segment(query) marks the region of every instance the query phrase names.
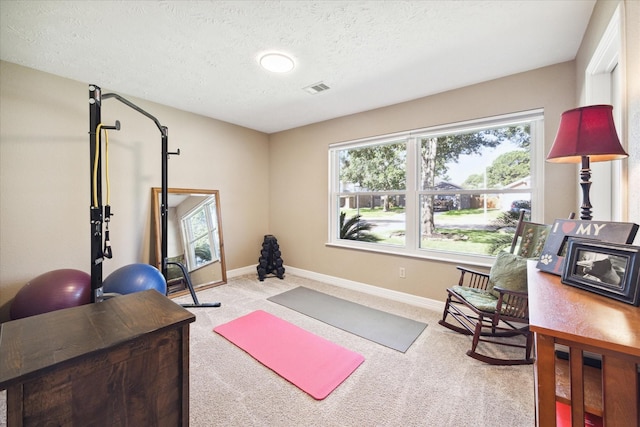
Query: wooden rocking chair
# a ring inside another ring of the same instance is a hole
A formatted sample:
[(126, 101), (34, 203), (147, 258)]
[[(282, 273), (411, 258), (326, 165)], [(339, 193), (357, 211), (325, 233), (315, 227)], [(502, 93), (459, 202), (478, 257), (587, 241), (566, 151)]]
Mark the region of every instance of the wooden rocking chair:
[[(524, 209), (520, 213), (510, 252), (500, 252), (489, 274), (457, 266), (461, 273), (458, 284), (446, 290), (448, 294), (442, 318), (439, 324), (457, 332), (467, 335), (473, 335), (472, 346), (467, 355), (481, 361), (495, 365), (533, 364), (532, 353), (533, 336), (529, 330), (526, 259), (539, 257), (551, 226), (524, 221)], [(483, 342), (524, 349), (524, 357), (516, 359), (502, 359), (477, 352), (479, 342)], [(509, 338), (524, 335), (525, 343), (520, 340)], [(455, 319), (456, 323), (447, 322), (447, 316)]]

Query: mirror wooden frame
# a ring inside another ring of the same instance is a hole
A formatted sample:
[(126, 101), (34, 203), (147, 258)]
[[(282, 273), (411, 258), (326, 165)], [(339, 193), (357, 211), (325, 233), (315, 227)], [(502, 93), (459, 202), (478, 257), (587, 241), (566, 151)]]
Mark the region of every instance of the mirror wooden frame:
[[(172, 194), (190, 195), (199, 196), (212, 196), (215, 198), (218, 233), (219, 238), (220, 258), (218, 263), (221, 269), (220, 274), (220, 279), (198, 283), (193, 283), (194, 289), (201, 290), (227, 283), (227, 281), (222, 226), (220, 200), (218, 190), (191, 189), (177, 188), (168, 188), (167, 193), (170, 199)], [(152, 187), (152, 193), (151, 244), (152, 246), (150, 252), (152, 258), (151, 264), (156, 266), (162, 272), (161, 225), (161, 193), (162, 189), (158, 187)], [(189, 294), (188, 288), (175, 292), (170, 292), (170, 287), (168, 283), (168, 294), (172, 297)]]

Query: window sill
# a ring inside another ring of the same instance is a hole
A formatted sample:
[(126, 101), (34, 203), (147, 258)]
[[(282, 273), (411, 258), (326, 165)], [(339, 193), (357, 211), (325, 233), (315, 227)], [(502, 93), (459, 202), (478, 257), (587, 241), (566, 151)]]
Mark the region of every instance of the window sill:
[(483, 255), (479, 255), (461, 254), (449, 252), (440, 252), (420, 250), (421, 251), (412, 251), (405, 248), (394, 247), (377, 244), (357, 243), (353, 242), (347, 244), (332, 242), (328, 242), (324, 245), (328, 247), (352, 250), (368, 252), (395, 256), (399, 257), (414, 258), (445, 263), (458, 264), (477, 267), (490, 268), (493, 264), (495, 257)]

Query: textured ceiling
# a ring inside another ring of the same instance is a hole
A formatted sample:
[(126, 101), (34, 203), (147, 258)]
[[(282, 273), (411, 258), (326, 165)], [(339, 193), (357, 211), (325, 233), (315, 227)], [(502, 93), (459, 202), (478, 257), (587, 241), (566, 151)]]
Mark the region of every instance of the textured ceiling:
[[(0, 1), (0, 59), (99, 86), (126, 96), (134, 96), (269, 133), (401, 102), (496, 78), (574, 59), (596, 0), (396, 1)], [(261, 69), (256, 58), (270, 50), (288, 53), (294, 58), (297, 67), (287, 74), (272, 74)], [(331, 89), (312, 95), (302, 88), (322, 81)]]

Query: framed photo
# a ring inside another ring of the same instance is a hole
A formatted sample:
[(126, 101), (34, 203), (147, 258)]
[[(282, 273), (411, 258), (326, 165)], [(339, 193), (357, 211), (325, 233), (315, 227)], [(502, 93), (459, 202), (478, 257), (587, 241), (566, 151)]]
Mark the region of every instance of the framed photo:
[(562, 275), (564, 263), (568, 247), (568, 239), (571, 237), (578, 237), (603, 242), (622, 244), (632, 244), (638, 231), (638, 224), (632, 223), (578, 220), (570, 219), (556, 219), (545, 242), (541, 255), (537, 264), (539, 270), (557, 275)]
[(563, 283), (630, 304), (638, 306), (640, 302), (640, 286), (639, 282), (640, 262), (640, 247), (636, 246), (598, 242), (591, 240), (570, 238), (568, 244), (568, 250), (562, 278)]

